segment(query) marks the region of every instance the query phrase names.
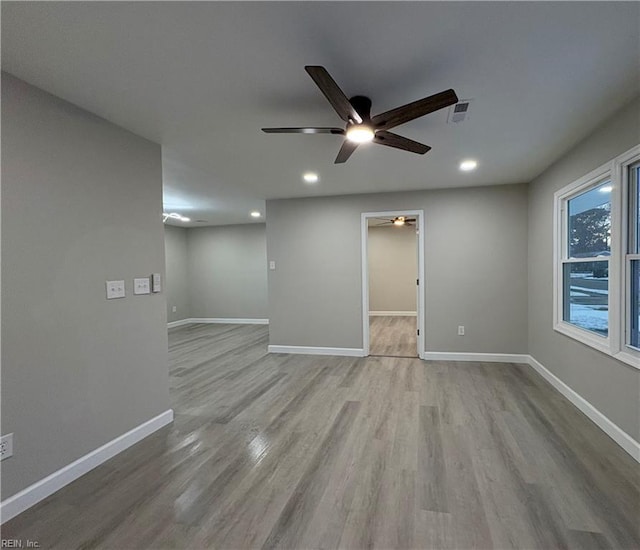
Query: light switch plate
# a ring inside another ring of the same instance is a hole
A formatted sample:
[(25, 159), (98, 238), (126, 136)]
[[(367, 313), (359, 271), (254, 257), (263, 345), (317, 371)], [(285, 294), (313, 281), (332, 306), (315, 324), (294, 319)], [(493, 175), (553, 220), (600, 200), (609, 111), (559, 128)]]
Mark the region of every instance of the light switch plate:
[(276, 262), (274, 260), (270, 260), (272, 261), (269, 261), (269, 269), (271, 270), (275, 270), (276, 268)]
[(125, 280), (116, 280), (114, 281), (106, 281), (106, 298), (108, 299), (125, 298)]
[(134, 278), (134, 295), (149, 294), (150, 292), (150, 281), (148, 277), (143, 278)]
[(161, 274), (159, 273), (153, 273), (151, 278), (152, 280), (152, 291), (153, 293), (157, 293), (161, 292)]

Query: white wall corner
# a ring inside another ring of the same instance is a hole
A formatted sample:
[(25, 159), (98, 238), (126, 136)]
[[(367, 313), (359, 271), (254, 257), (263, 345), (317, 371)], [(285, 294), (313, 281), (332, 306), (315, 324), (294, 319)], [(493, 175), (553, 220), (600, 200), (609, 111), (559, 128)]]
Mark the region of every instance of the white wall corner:
[(173, 410), (169, 409), (110, 441), (80, 458), (6, 499), (0, 503), (0, 523), (6, 522), (59, 490), (126, 449), (137, 443), (154, 432), (167, 425), (173, 421)]
[(640, 462), (640, 443), (634, 439), (619, 427), (595, 407), (566, 384), (546, 368), (532, 356), (528, 356), (528, 364), (535, 370), (557, 390), (582, 412), (630, 455), (637, 461)]

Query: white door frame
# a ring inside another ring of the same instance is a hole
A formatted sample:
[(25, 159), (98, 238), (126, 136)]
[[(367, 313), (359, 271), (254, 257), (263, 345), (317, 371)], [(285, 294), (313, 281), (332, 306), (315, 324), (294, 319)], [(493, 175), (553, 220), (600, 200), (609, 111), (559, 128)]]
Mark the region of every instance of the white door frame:
[(361, 213), (361, 262), (362, 284), (362, 315), (363, 337), (363, 348), (364, 356), (368, 356), (370, 349), (369, 304), (369, 278), (368, 255), (368, 218), (387, 217), (391, 218), (402, 215), (413, 216), (417, 217), (418, 239), (418, 291), (417, 316), (417, 325), (420, 333), (417, 338), (417, 354), (419, 358), (424, 358), (425, 340), (424, 306), (425, 302), (424, 281), (424, 271), (425, 267), (424, 254), (424, 210), (396, 210), (394, 211), (371, 212)]

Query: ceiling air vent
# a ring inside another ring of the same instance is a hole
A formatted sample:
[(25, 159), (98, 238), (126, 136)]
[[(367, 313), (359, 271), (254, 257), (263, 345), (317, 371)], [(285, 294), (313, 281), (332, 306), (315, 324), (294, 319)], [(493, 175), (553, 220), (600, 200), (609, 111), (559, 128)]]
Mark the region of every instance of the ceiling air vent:
[(471, 104), (472, 100), (462, 100), (455, 104), (450, 107), (448, 119), (448, 123), (458, 123), (463, 121), (468, 118)]

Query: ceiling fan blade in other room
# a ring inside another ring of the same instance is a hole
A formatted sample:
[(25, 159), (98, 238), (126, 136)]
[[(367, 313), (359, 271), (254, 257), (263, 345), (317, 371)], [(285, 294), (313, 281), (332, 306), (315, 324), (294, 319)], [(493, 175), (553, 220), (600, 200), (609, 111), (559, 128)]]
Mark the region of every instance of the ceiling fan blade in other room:
[(445, 108), (458, 102), (458, 98), (454, 90), (450, 89), (445, 91), (391, 110), (375, 116), (371, 119), (374, 127), (382, 130), (386, 130), (418, 118), (441, 109)]
[(346, 162), (347, 160), (356, 149), (358, 147), (358, 143), (353, 142), (345, 139), (333, 164), (337, 164)]
[(346, 122), (363, 123), (362, 118), (351, 104), (346, 96), (324, 67), (320, 66), (305, 66), (305, 69), (328, 100), (338, 115)]
[(424, 154), (429, 151), (431, 147), (398, 135), (387, 131), (382, 130), (375, 133), (374, 142), (378, 144), (400, 149), (418, 154)]
[(302, 134), (325, 134), (344, 135), (345, 131), (340, 128), (331, 128), (325, 127), (321, 128), (311, 127), (290, 127), (288, 128), (262, 128), (262, 131), (266, 133)]

